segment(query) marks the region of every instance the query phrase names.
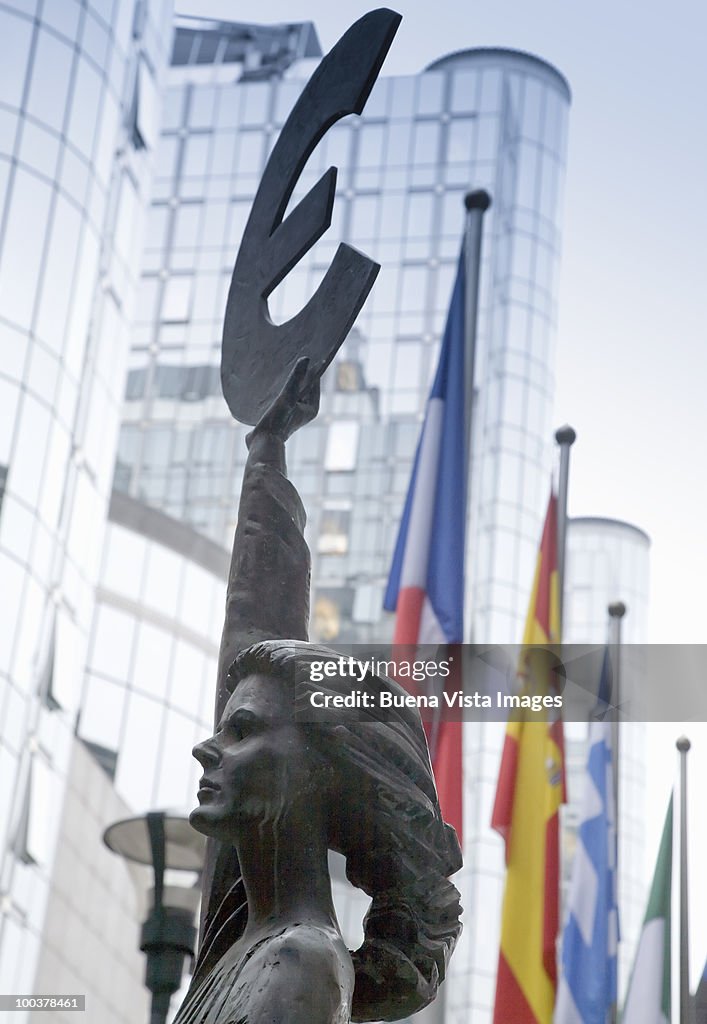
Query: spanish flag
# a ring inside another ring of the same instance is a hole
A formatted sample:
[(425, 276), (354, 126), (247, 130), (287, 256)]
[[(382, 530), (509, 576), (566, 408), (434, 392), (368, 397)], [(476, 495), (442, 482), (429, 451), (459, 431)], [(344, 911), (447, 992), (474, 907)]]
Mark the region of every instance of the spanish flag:
[[(501, 938), (493, 1024), (551, 1024), (557, 983), (556, 945), (559, 923), (559, 808), (565, 797), (563, 736), (561, 719), (548, 711), (545, 720), (537, 715), (508, 722), (491, 825), (505, 840), (507, 872), (502, 915)], [(551, 494), (544, 526), (522, 645), (560, 643), (559, 590), (557, 567), (557, 498)], [(519, 672), (533, 692), (554, 693), (554, 681), (550, 657), (546, 652), (524, 650)]]

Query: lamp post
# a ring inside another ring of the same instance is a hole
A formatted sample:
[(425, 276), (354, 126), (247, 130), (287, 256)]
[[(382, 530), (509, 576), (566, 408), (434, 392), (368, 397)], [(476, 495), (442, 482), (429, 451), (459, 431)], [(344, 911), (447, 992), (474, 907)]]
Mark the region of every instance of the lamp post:
[(150, 1024), (165, 1024), (172, 994), (181, 986), (184, 958), (193, 957), (196, 940), (195, 917), (201, 895), (198, 887), (190, 888), (165, 884), (165, 869), (200, 873), (202, 869), (205, 843), (203, 838), (191, 828), (186, 818), (168, 815), (163, 812), (150, 812), (145, 815), (120, 821), (108, 827), (102, 838), (107, 847), (127, 860), (154, 867), (154, 883), (152, 904), (141, 930), (140, 947), (147, 957), (145, 983), (152, 995)]

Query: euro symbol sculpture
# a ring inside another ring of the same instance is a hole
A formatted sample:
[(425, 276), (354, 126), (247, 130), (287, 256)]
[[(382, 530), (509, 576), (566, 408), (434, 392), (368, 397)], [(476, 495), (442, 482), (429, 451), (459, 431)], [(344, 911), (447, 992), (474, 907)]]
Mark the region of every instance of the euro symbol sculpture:
[(341, 243), (320, 286), (299, 313), (283, 324), (275, 324), (270, 318), (267, 301), (270, 294), (330, 225), (338, 170), (332, 166), (283, 221), (283, 217), (300, 174), (319, 141), (336, 121), (351, 113), (361, 114), (402, 17), (389, 9), (377, 9), (364, 16), (351, 27), (319, 64), (288, 118), (266, 165), (237, 256), (227, 302), (223, 334), (221, 372), (223, 393), (233, 417), (244, 423), (254, 425), (282, 389), (299, 357), (309, 357), (312, 373), (322, 374), (345, 339), (369, 293), (380, 268), (378, 264), (347, 244)]

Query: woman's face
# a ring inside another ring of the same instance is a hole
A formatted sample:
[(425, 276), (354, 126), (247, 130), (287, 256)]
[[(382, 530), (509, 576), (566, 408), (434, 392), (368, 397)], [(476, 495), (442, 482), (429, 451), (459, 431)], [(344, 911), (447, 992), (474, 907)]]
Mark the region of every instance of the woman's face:
[(239, 683), (227, 704), (215, 735), (194, 747), (193, 754), (204, 769), (197, 794), (199, 805), (190, 815), (190, 821), (197, 830), (224, 840), (234, 839), (243, 823), (274, 821), (301, 796), (306, 796), (313, 783), (312, 758), (307, 749), (302, 731), (293, 721), (293, 705), (287, 689), (276, 679), (263, 675), (250, 675)]

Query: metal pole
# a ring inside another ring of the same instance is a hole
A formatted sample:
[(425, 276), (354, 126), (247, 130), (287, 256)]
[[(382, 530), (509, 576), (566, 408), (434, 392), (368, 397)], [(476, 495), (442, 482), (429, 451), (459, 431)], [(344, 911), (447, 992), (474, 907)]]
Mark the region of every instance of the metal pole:
[[(468, 192), (464, 199), (466, 215), (464, 244), (465, 264), (465, 415), (466, 474), (465, 489), (466, 525), (471, 521), (472, 470), (474, 395), (474, 389), (481, 261), (481, 252), (484, 214), (491, 205), (491, 198), (487, 191), (479, 189)], [(467, 558), (467, 580), (470, 575)], [(462, 671), (462, 687), (466, 674)], [(473, 636), (469, 635), (468, 639), (472, 640)]]
[(679, 954), (680, 984), (680, 1024), (692, 1024), (692, 1007), (689, 978), (689, 938), (687, 840), (687, 754), (691, 746), (690, 740), (686, 736), (682, 736), (675, 742), (680, 755), (680, 950)]
[(558, 491), (557, 559), (558, 563), (559, 614), (560, 624), (560, 637), (562, 637), (564, 622), (563, 616), (564, 604), (565, 569), (569, 469), (570, 449), (576, 438), (576, 433), (571, 426), (566, 425), (556, 430), (555, 439), (560, 448), (560, 465)]
[[(465, 541), (471, 510), (472, 440), (476, 346), (478, 326), (479, 289), (481, 265), (481, 252), (484, 214), (491, 205), (491, 197), (484, 189), (469, 191), (464, 198), (466, 213), (464, 244), (465, 272), (464, 280), (465, 290), (464, 322), (465, 326), (464, 378), (465, 416), (465, 464), (466, 468), (465, 491), (466, 521), (465, 526)], [(447, 1017), (447, 985), (442, 985), (435, 1002), (418, 1016), (427, 1024), (444, 1024)], [(435, 717), (432, 728), (433, 732), (430, 744), (431, 750), (436, 747), (440, 718)], [(465, 685), (466, 676), (464, 646), (461, 650), (463, 661), (461, 685)]]
[(154, 874), (154, 892), (153, 905), (142, 927), (140, 948), (146, 955), (145, 985), (152, 994), (150, 1024), (166, 1024), (171, 997), (180, 987), (185, 957), (193, 954), (197, 932), (193, 925), (193, 914), (189, 909), (164, 905), (164, 876), (166, 862), (165, 812), (148, 812), (147, 820)]
[(464, 202), (466, 213), (465, 238), (465, 382), (466, 416), (465, 423), (467, 462), (467, 500), (470, 493), (471, 445), (476, 343), (478, 323), (478, 308), (483, 216), (491, 204), (491, 198), (485, 190), (474, 190), (465, 195)]
[(619, 753), (620, 747), (619, 712), (621, 685), (621, 642), (622, 620), (627, 610), (626, 605), (620, 601), (611, 603), (608, 607), (608, 612), (610, 619), (610, 634), (609, 639), (612, 688), (610, 698), (611, 703), (616, 710), (612, 722), (612, 734), (615, 818), (618, 838), (619, 805), (620, 787), (619, 777), (620, 765)]
[[(612, 723), (612, 753), (615, 843), (615, 854), (616, 858), (615, 873), (618, 903), (619, 875), (619, 803), (620, 792), (619, 771), (620, 767), (619, 750), (620, 737), (619, 726), (621, 643), (622, 620), (627, 610), (624, 602), (618, 601), (607, 606), (610, 619), (609, 640), (609, 661), (611, 668), (611, 692), (608, 699), (616, 710)], [(618, 1017), (618, 1008), (616, 1002), (611, 1009), (611, 1023), (616, 1024)], [(618, 968), (619, 960), (617, 955), (617, 994), (619, 990)]]

